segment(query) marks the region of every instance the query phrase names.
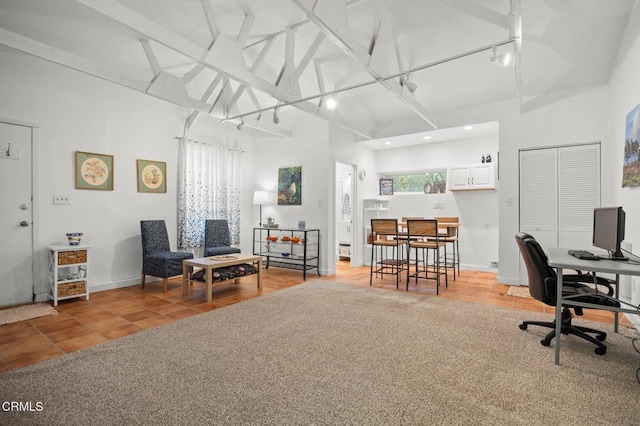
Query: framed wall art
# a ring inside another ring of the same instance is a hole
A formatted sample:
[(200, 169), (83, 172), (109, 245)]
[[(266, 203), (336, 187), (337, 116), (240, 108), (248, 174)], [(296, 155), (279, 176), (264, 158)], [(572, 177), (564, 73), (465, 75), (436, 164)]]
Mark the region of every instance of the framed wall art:
[(301, 205), (302, 186), (301, 183), (301, 166), (295, 166), (293, 167), (287, 167), (279, 168), (278, 173), (278, 184), (277, 205)]
[(393, 195), (393, 179), (380, 178), (379, 194), (382, 195)]
[(75, 154), (75, 185), (76, 189), (109, 190), (113, 190), (114, 184), (114, 157), (110, 155), (76, 151)]
[(159, 193), (166, 193), (166, 162), (137, 159), (137, 182), (138, 192)]
[(640, 146), (639, 142), (640, 138), (640, 104), (630, 111), (626, 117), (624, 151), (622, 188), (640, 186)]

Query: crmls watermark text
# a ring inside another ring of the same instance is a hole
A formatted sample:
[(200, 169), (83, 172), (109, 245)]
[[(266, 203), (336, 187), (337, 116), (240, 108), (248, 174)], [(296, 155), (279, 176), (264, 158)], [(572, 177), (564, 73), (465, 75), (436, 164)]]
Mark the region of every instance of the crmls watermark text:
[(45, 405), (41, 402), (37, 402), (25, 401), (27, 402), (19, 401), (3, 401), (0, 407), (2, 411), (7, 412), (38, 412), (43, 411)]

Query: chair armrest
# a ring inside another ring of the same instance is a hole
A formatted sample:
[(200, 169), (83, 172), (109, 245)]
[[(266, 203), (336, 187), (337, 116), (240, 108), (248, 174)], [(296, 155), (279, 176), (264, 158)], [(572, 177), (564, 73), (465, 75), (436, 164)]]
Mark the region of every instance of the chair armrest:
[[(610, 280), (600, 277), (599, 277), (594, 274), (579, 274), (575, 275), (563, 275), (563, 284), (571, 286), (571, 284), (594, 284), (597, 291), (605, 293), (609, 296), (613, 296), (614, 294), (613, 284), (615, 284), (615, 281)], [(602, 286), (606, 288), (606, 290), (600, 288), (599, 286)]]

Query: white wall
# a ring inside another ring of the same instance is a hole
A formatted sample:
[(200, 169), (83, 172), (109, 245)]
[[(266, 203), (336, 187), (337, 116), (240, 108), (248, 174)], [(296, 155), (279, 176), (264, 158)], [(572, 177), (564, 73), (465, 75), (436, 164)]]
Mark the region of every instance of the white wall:
[(621, 46), (609, 86), (608, 101), (608, 135), (612, 143), (608, 155), (608, 163), (610, 164), (608, 186), (611, 190), (611, 205), (622, 205), (626, 213), (626, 236), (625, 241), (633, 243), (635, 253), (640, 253), (640, 227), (635, 225), (640, 221), (640, 187), (632, 187), (622, 188), (622, 167), (626, 117), (628, 113), (640, 103), (640, 81), (638, 70), (640, 70), (640, 3), (637, 3), (630, 18), (624, 40)]
[[(92, 291), (139, 283), (142, 265), (139, 220), (162, 219), (166, 221), (172, 249), (176, 249), (177, 149), (176, 136), (181, 136), (188, 111), (183, 108), (63, 67), (14, 52), (0, 51), (0, 117), (36, 123), (39, 127), (37, 153), (40, 167), (37, 171), (39, 191), (36, 239), (41, 247), (34, 247), (41, 259), (41, 278), (46, 283), (46, 244), (66, 243), (66, 232), (84, 232), (83, 243), (90, 245), (90, 287)], [(74, 182), (74, 151), (85, 151), (114, 155), (114, 191), (76, 190)], [(136, 159), (165, 161), (167, 165), (167, 194), (137, 193)], [(231, 126), (221, 126), (204, 120), (196, 126), (199, 130), (188, 135), (197, 138), (205, 138), (214, 134), (234, 138), (238, 132)], [(71, 205), (52, 205), (53, 194), (69, 195)], [(251, 201), (242, 201), (248, 206)]]
[[(518, 163), (520, 149), (527, 148), (564, 145), (600, 141), (602, 153), (612, 148), (606, 134), (607, 107), (606, 102), (607, 86), (598, 86), (529, 100), (524, 104), (532, 109), (519, 115), (512, 105), (504, 104), (504, 114), (500, 121), (500, 167), (501, 183), (499, 215), (500, 215), (499, 282), (509, 284), (519, 284), (520, 255), (515, 242), (515, 235), (519, 230), (519, 191), (518, 187), (519, 177)], [(611, 166), (603, 153), (602, 159), (602, 194), (607, 193), (606, 176), (611, 173)]]
[[(329, 262), (327, 254), (334, 251), (328, 248), (335, 247), (329, 241), (331, 232), (326, 232), (334, 227), (329, 227), (329, 217), (334, 205), (334, 193), (333, 164), (329, 155), (328, 138), (328, 124), (324, 121), (301, 112), (289, 109), (288, 111), (281, 111), (281, 115), (292, 115), (293, 128), (291, 138), (266, 138), (254, 141), (252, 150), (253, 162), (250, 190), (268, 190), (270, 203), (262, 207), (263, 221), (270, 215), (281, 228), (297, 228), (298, 220), (305, 220), (307, 229), (320, 229), (321, 247), (320, 272), (323, 276), (334, 272), (336, 266)], [(290, 166), (302, 166), (302, 204), (298, 206), (276, 205), (278, 168)], [(253, 214), (255, 226), (259, 223), (258, 216), (258, 207), (254, 206)], [(249, 246), (248, 251), (252, 250)]]
[[(490, 262), (498, 260), (498, 237), (499, 233), (498, 190), (466, 191), (448, 191), (444, 194), (396, 194), (386, 197), (389, 201), (390, 217), (400, 219), (409, 216), (425, 217), (446, 216), (456, 216), (460, 218), (459, 240), (461, 256), (461, 268), (477, 270), (490, 270)], [(493, 162), (497, 161), (498, 139), (489, 137), (484, 137), (437, 143), (433, 143), (411, 147), (376, 151), (378, 173), (412, 172), (439, 169), (446, 169), (451, 166), (475, 163), (480, 163), (483, 156), (490, 154)], [(440, 209), (434, 208), (434, 202), (443, 203), (444, 207)]]
[[(337, 126), (329, 126), (329, 145), (333, 164), (337, 161), (356, 166), (356, 191), (353, 197), (354, 210), (352, 217), (353, 222), (352, 233), (353, 246), (351, 253), (351, 263), (355, 266), (364, 265), (363, 207), (363, 198), (372, 198), (376, 197), (378, 185), (376, 166), (376, 157), (374, 151), (357, 143), (353, 134)], [(335, 237), (333, 233), (329, 237), (329, 244), (335, 248)], [(330, 227), (335, 228), (334, 217), (330, 217)], [(365, 171), (367, 177), (360, 178), (360, 171)], [(327, 254), (333, 257), (333, 252)]]

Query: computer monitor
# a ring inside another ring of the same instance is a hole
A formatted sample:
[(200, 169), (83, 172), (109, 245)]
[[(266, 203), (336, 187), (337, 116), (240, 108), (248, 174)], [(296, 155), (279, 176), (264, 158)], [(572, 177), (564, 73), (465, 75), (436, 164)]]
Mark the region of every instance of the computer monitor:
[(609, 251), (612, 259), (626, 259), (621, 250), (620, 245), (625, 237), (625, 213), (622, 207), (603, 207), (594, 209), (593, 234), (593, 246), (604, 249)]

